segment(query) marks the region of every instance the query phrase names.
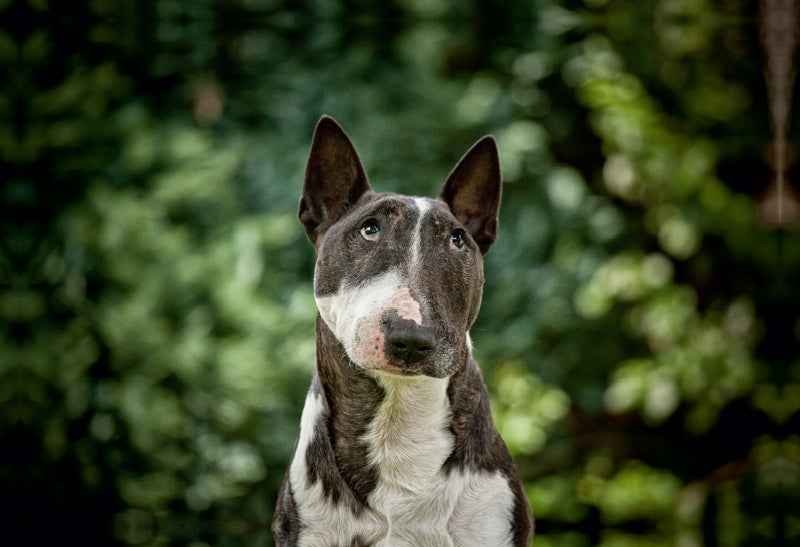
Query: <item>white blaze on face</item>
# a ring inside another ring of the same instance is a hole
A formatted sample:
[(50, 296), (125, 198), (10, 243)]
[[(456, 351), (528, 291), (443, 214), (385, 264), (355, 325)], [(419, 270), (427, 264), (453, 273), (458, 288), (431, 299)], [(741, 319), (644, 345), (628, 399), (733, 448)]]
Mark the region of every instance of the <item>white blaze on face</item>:
[(390, 270), (375, 278), (368, 284), (356, 287), (340, 287), (339, 291), (333, 294), (316, 297), (317, 306), (324, 321), (343, 345), (349, 356), (354, 362), (366, 368), (399, 372), (398, 368), (389, 363), (385, 354), (385, 338), (381, 325), (381, 319), (386, 312), (394, 310), (400, 318), (413, 321), (418, 324), (422, 324), (421, 305), (411, 294), (410, 290), (400, 274), (395, 270)]
[(422, 222), (430, 206), (429, 202), (424, 198), (414, 198), (414, 202), (419, 210), (419, 216), (414, 231), (411, 249), (411, 256), (410, 258), (412, 271), (416, 271), (420, 267), (421, 235)]
[(399, 287), (389, 302), (397, 305), (393, 308), (397, 313), (400, 318), (412, 321), (419, 325), (422, 324), (421, 308), (419, 302), (412, 297), (408, 287)]

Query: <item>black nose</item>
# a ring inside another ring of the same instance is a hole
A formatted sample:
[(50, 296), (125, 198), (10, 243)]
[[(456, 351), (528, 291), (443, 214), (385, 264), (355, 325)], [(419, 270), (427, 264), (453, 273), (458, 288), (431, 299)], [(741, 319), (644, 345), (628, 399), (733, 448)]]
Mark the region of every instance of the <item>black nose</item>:
[(412, 364), (421, 361), (433, 353), (437, 344), (437, 337), (433, 328), (421, 326), (412, 321), (400, 320), (389, 321), (385, 327), (386, 343), (386, 351), (389, 356), (403, 363)]

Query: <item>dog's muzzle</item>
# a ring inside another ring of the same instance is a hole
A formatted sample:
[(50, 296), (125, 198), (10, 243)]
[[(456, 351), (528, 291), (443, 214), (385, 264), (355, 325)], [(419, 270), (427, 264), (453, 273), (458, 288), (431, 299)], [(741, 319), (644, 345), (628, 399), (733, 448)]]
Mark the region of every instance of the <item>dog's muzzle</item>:
[(400, 318), (397, 313), (392, 311), (385, 316), (381, 323), (385, 338), (385, 350), (387, 358), (395, 365), (409, 372), (415, 372), (415, 366), (433, 355), (437, 347), (438, 339), (435, 327), (421, 325), (414, 321)]

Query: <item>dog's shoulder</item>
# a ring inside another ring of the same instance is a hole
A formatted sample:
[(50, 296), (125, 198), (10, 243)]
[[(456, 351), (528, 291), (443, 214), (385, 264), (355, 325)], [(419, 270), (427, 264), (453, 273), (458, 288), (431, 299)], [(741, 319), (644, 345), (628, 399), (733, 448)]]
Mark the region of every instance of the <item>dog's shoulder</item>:
[(466, 368), (452, 378), (448, 393), (453, 415), (451, 427), (455, 437), (454, 448), (443, 469), (452, 474), (466, 473), (477, 478), (475, 483), (482, 482), (482, 503), (487, 506), (486, 497), (495, 498), (493, 505), (509, 507), (514, 545), (529, 545), (533, 531), (533, 518), (512, 457), (506, 445), (491, 418), (488, 391), (477, 363), (471, 358)]
[(300, 436), (283, 486), (280, 492), (273, 529), (277, 545), (333, 545), (341, 543), (342, 538), (346, 538), (346, 545), (368, 545), (382, 534), (385, 527), (382, 519), (367, 507), (341, 475), (328, 430), (327, 423), (330, 418), (330, 405), (316, 375), (307, 396), (301, 419)]
[(491, 418), (488, 390), (484, 382), (482, 374), (476, 362), (471, 357), (466, 367), (451, 378), (448, 393), (452, 414), (451, 428), (455, 436), (455, 445), (453, 451), (445, 465), (446, 469), (466, 468), (476, 470), (492, 471), (513, 464), (505, 444), (496, 429)]
[(290, 545), (296, 545), (298, 541), (298, 536), (301, 524), (291, 489), (289, 478), (289, 469), (287, 469), (286, 476), (280, 489), (276, 503), (275, 517), (272, 523), (272, 528), (275, 544), (279, 546)]

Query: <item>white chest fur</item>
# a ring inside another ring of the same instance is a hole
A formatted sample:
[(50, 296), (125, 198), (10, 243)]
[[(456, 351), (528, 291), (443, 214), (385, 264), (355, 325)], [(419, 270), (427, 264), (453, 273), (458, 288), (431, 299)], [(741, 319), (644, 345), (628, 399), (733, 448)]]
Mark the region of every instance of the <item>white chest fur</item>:
[[(454, 438), (449, 429), (450, 421), (450, 408), (446, 392), (449, 380), (418, 376), (407, 377), (377, 372), (372, 373), (385, 390), (385, 395), (364, 437), (369, 449), (371, 462), (379, 468), (381, 485), (387, 489), (386, 497), (393, 497), (404, 494), (418, 496), (429, 490), (432, 482), (453, 448)], [(384, 502), (377, 493), (370, 497), (376, 502)]]
[(369, 448), (370, 461), (379, 469), (378, 483), (367, 499), (369, 509), (356, 518), (348, 508), (338, 506), (327, 499), (319, 483), (308, 484), (305, 455), (315, 424), (321, 418), (322, 404), (310, 393), (303, 414), (297, 452), (291, 468), (291, 482), (300, 517), (304, 525), (300, 538), (300, 545), (325, 545), (350, 544), (355, 537), (378, 546), (512, 545), (510, 525), (514, 501), (506, 478), (498, 472), (443, 471), (441, 467), (452, 451), (454, 440), (449, 428), (450, 409), (446, 392), (449, 380), (424, 377), (403, 377), (375, 372), (376, 377), (387, 393), (363, 438)]

